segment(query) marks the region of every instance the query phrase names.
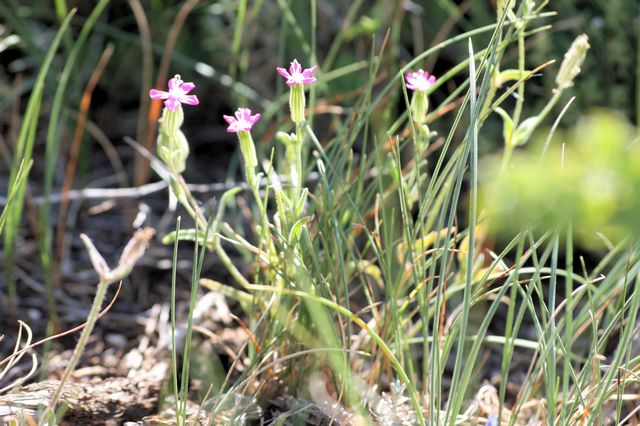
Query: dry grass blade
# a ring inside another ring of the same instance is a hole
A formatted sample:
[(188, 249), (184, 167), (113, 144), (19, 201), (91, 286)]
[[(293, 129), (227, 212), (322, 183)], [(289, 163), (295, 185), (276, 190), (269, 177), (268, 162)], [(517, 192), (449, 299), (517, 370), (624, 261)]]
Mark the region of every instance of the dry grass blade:
[[(24, 322), (19, 320), (19, 325), (20, 325), (13, 354), (8, 357), (9, 361), (5, 367), (0, 373), (0, 381), (4, 378), (7, 373), (18, 363), (26, 352), (26, 350), (31, 348), (32, 332), (29, 326)], [(32, 352), (31, 356), (32, 360), (32, 366), (29, 372), (25, 375), (15, 380), (8, 385), (0, 389), (0, 394), (4, 393), (13, 388), (23, 383), (31, 377), (36, 371), (38, 364), (36, 355)], [(24, 344), (25, 348), (20, 351), (23, 329), (26, 333)]]
[[(65, 331), (40, 340), (32, 344), (28, 344), (20, 350), (16, 351), (6, 358), (0, 361), (0, 366), (7, 363), (11, 366), (17, 362), (15, 358), (20, 357), (27, 351), (47, 342), (76, 332), (82, 329), (86, 326), (86, 322), (84, 323)], [(122, 283), (120, 283), (110, 303), (102, 310), (98, 316), (98, 320), (105, 315), (111, 308), (116, 301), (122, 287)], [(3, 377), (0, 374), (0, 379)]]

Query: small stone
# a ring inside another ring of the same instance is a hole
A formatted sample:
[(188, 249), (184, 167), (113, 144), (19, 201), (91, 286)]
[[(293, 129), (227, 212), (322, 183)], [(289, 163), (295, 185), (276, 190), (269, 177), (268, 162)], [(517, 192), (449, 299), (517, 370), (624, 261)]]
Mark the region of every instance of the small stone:
[(109, 346), (116, 347), (116, 348), (125, 349), (127, 345), (127, 341), (126, 337), (120, 334), (110, 333), (105, 335), (105, 340)]

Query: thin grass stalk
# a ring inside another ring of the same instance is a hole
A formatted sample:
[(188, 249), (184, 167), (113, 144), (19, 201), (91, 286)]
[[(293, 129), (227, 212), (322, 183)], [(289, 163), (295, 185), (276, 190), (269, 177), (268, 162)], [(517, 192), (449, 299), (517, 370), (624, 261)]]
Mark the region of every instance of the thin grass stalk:
[[(435, 302), (436, 312), (433, 318), (432, 330), (434, 336), (442, 337), (446, 298), (445, 295), (449, 264), (451, 260), (449, 249), (455, 216), (460, 195), (469, 144), (465, 142), (455, 151), (459, 154), (453, 163), (452, 174), (453, 185), (448, 188), (436, 228), (447, 230), (441, 246), (445, 249), (439, 263), (433, 262), (430, 276), (438, 276), (436, 298)], [(443, 402), (441, 380), (443, 376), (443, 366), (446, 358), (442, 351), (442, 341), (439, 340), (437, 344), (432, 345), (432, 351), (430, 355), (432, 365), (429, 396), (430, 406), (430, 424), (440, 425), (440, 408)], [(458, 123), (465, 108), (461, 107), (457, 116)], [(449, 134), (448, 139), (454, 138), (452, 130)], [(468, 94), (463, 103), (465, 107), (468, 99)], [(438, 263), (439, 271), (436, 275), (436, 263)]]
[(558, 387), (556, 371), (557, 370), (556, 347), (556, 320), (553, 314), (556, 306), (556, 296), (558, 261), (559, 251), (559, 230), (553, 238), (553, 245), (551, 259), (551, 274), (549, 284), (549, 299), (547, 309), (549, 316), (549, 323), (545, 325), (545, 348), (547, 353), (545, 370), (545, 392), (547, 397), (548, 409), (548, 424), (555, 425), (557, 403)]
[[(525, 36), (524, 34), (526, 25), (526, 21), (519, 21), (514, 27), (517, 34), (518, 62), (518, 69), (521, 74), (525, 71), (525, 58), (526, 53), (525, 46)], [(525, 81), (518, 85), (517, 92), (516, 103), (512, 117), (514, 129), (518, 126), (524, 105), (525, 95)], [(520, 10), (524, 9), (529, 2), (525, 1), (520, 3)]]
[[(68, 14), (69, 10), (65, 0), (54, 0), (54, 6), (57, 17), (61, 24), (64, 20), (64, 19)], [(67, 52), (71, 50), (72, 42), (71, 34), (67, 33), (63, 36), (64, 40), (64, 47)]]
[[(501, 369), (501, 380), (499, 388), (498, 399), (499, 404), (498, 411), (498, 424), (502, 425), (502, 414), (504, 406), (507, 385), (509, 377), (509, 369), (515, 347), (515, 342), (517, 338), (520, 323), (514, 324), (515, 311), (517, 303), (517, 285), (512, 285), (509, 299), (509, 303), (505, 325), (505, 339), (507, 343), (503, 346)], [(521, 262), (525, 239), (521, 237), (516, 251), (515, 266), (513, 274), (515, 283), (519, 283), (520, 268), (522, 264)], [(521, 304), (520, 312), (524, 314), (524, 311)]]
[[(187, 325), (187, 329), (185, 335), (182, 371), (181, 377), (180, 400), (181, 404), (179, 416), (182, 416), (183, 421), (186, 420), (187, 405), (188, 401), (189, 378), (189, 374), (191, 358), (191, 345), (193, 330), (193, 316), (202, 268), (207, 247), (206, 244), (199, 245), (199, 240), (196, 239), (194, 246), (193, 262), (190, 299)], [(207, 221), (203, 239), (206, 243), (212, 225), (213, 215), (211, 215)], [(196, 234), (197, 236), (198, 224), (196, 221)]]
[[(627, 357), (627, 352), (630, 348), (631, 342), (636, 325), (637, 314), (640, 309), (640, 272), (636, 272), (635, 283), (632, 292), (628, 295), (629, 305), (627, 309), (628, 316), (624, 319), (624, 308), (619, 311), (619, 320), (621, 324), (621, 331), (620, 342), (616, 348), (613, 360), (608, 367), (607, 372), (602, 380), (598, 384), (596, 391), (597, 398), (594, 404), (587, 420), (587, 425), (592, 425), (600, 418), (602, 406), (609, 395), (609, 389), (614, 379), (619, 373), (623, 358)], [(630, 286), (627, 273), (625, 276), (625, 282), (623, 296), (627, 294)], [(628, 253), (631, 254), (631, 246)]]
[[(489, 326), (500, 304), (502, 299), (506, 294), (510, 287), (518, 285), (518, 282), (510, 278), (500, 289), (497, 294), (486, 313), (477, 333), (477, 338), (472, 340), (473, 343), (468, 356), (470, 367), (465, 368), (462, 375), (461, 383), (465, 385), (469, 383), (473, 370), (472, 366), (478, 355), (485, 336)], [(454, 415), (458, 416), (457, 411), (454, 411)], [(453, 425), (456, 422), (452, 422)], [(522, 235), (520, 238), (523, 239)]]
[(171, 337), (172, 345), (171, 349), (172, 369), (172, 380), (176, 419), (179, 423), (184, 420), (179, 415), (180, 411), (179, 402), (180, 402), (179, 395), (177, 365), (177, 349), (176, 328), (176, 296), (178, 248), (180, 237), (181, 218), (179, 215), (176, 220), (175, 238), (173, 250), (172, 264), (171, 283)]
[[(452, 230), (455, 211), (460, 194), (462, 179), (462, 173), (466, 161), (466, 157), (471, 153), (471, 143), (467, 138), (466, 142), (458, 149), (463, 153), (462, 158), (465, 160), (460, 162), (456, 186), (455, 188), (447, 225), (447, 229)], [(447, 272), (446, 268), (448, 257), (448, 253), (446, 250), (441, 262), (440, 275), (438, 286), (437, 300), (443, 300), (444, 278)], [(496, 29), (493, 35), (489, 56), (493, 59), (496, 51), (498, 38), (495, 35), (500, 32), (502, 26), (497, 24)], [(437, 392), (441, 400), (441, 386), (436, 384), (439, 380), (441, 372), (438, 370), (431, 373), (435, 377), (435, 381), (432, 385), (432, 393), (431, 398), (434, 398), (433, 393)], [(452, 389), (455, 389), (456, 381), (459, 376), (461, 358), (457, 356), (454, 371), (454, 379), (452, 383)], [(465, 98), (457, 118), (459, 120), (466, 104), (472, 95), (475, 96), (475, 85), (473, 88)], [(434, 346), (434, 355), (432, 358), (432, 363), (436, 364), (435, 358), (439, 359), (447, 356), (449, 349), (445, 349), (444, 353), (436, 357), (436, 354), (439, 350), (438, 346)], [(487, 77), (489, 73), (485, 72), (481, 90), (481, 96), (485, 96), (487, 88), (488, 81)], [(451, 412), (451, 401), (448, 402), (446, 414), (448, 420), (452, 422), (455, 421), (455, 416)], [(472, 127), (475, 119), (475, 126), (478, 126), (478, 111), (472, 110)], [(458, 407), (452, 412), (457, 413), (462, 403), (462, 395), (458, 395), (455, 404)], [(438, 313), (434, 319), (434, 334), (437, 334), (441, 327), (437, 321)], [(438, 407), (432, 407), (435, 411), (436, 417), (435, 422), (438, 423), (440, 414)], [(453, 341), (450, 335), (445, 343), (446, 347), (451, 348)], [(468, 303), (470, 295), (468, 287), (465, 291), (465, 303)], [(464, 304), (463, 315), (467, 315), (468, 304)], [(473, 68), (474, 76), (468, 80), (475, 84), (475, 68)], [(469, 245), (472, 248), (475, 244), (474, 239), (470, 238)], [(471, 49), (469, 64), (473, 63), (473, 52)], [(445, 237), (445, 247), (448, 247), (449, 236)], [(471, 286), (471, 280), (467, 279), (466, 287)], [(475, 223), (471, 223), (470, 230), (475, 228)], [(463, 320), (463, 327), (466, 327), (466, 320)], [(440, 310), (439, 306), (441, 302), (437, 302), (437, 309)], [(468, 259), (474, 258), (470, 252)], [(484, 60), (479, 67), (482, 68)], [(471, 48), (471, 43), (469, 38), (469, 44)], [(459, 346), (458, 351), (462, 350)]]
[(237, 6), (235, 26), (231, 42), (231, 49), (232, 59), (229, 64), (229, 74), (236, 79), (238, 76), (238, 59), (240, 52), (242, 41), (243, 30), (244, 30), (246, 24), (245, 20), (247, 8), (247, 0), (240, 0), (236, 2)]
[[(573, 319), (574, 302), (573, 287), (573, 230), (572, 223), (570, 220), (567, 225), (565, 241), (566, 248), (565, 251), (565, 271), (567, 272), (565, 280), (565, 299), (566, 303), (564, 319), (564, 337), (563, 346), (567, 352), (564, 357), (563, 370), (562, 400), (560, 421), (565, 424), (568, 422), (571, 412), (567, 411), (568, 405), (564, 402), (570, 400), (570, 390), (571, 382), (570, 373), (572, 369), (571, 363), (573, 358), (573, 336), (574, 332)], [(573, 385), (578, 386), (577, 381)]]
[(12, 205), (15, 201), (15, 199), (17, 192), (17, 188), (24, 185), (29, 173), (30, 169), (34, 163), (32, 159), (26, 166), (24, 161), (19, 164), (15, 179), (14, 180), (15, 184), (12, 189), (7, 196), (7, 200), (5, 206), (0, 215), (0, 236), (2, 233), (7, 217)]
[[(310, 33), (311, 43), (310, 55), (309, 59), (312, 64), (318, 64), (317, 51), (317, 0), (310, 0), (310, 24), (311, 28)], [(308, 128), (313, 126), (316, 97), (316, 93), (317, 89), (315, 84), (310, 86), (309, 94), (308, 114), (306, 118)]]
[(76, 14), (76, 9), (72, 9), (62, 24), (53, 40), (38, 74), (30, 97), (19, 134), (13, 163), (9, 179), (9, 193), (15, 193), (15, 200), (12, 205), (6, 207), (8, 213), (6, 218), (7, 228), (4, 240), (6, 263), (6, 272), (8, 288), (9, 303), (13, 305), (16, 301), (17, 290), (13, 270), (13, 261), (15, 250), (15, 243), (19, 228), (28, 173), (25, 173), (25, 178), (17, 182), (16, 178), (23, 162), (29, 164), (31, 160), (35, 136), (44, 88), (44, 81), (49, 71), (55, 54), (61, 41), (63, 34), (68, 30), (72, 17)]
[(304, 53), (306, 57), (311, 57), (311, 47), (308, 42), (300, 25), (288, 1), (289, 0), (277, 0), (278, 5), (281, 9), (284, 17), (287, 21), (288, 25), (292, 30), (297, 42)]
[[(478, 122), (479, 110), (476, 92), (476, 74), (475, 61), (471, 59), (469, 63), (470, 85), (470, 113), (471, 117), (468, 143), (470, 147), (469, 152), (470, 157), (469, 161), (471, 178), (470, 185), (470, 195), (468, 243), (467, 264), (462, 314), (454, 372), (452, 381), (450, 398), (447, 408), (447, 417), (450, 425), (453, 425), (464, 396), (464, 392), (457, 388), (464, 352), (467, 323), (471, 300), (471, 285), (473, 281), (474, 259), (474, 252), (476, 243), (475, 230), (477, 222), (478, 180)], [(474, 58), (472, 40), (468, 39), (469, 58)], [(455, 403), (451, 405), (451, 394), (457, 394), (454, 398)]]

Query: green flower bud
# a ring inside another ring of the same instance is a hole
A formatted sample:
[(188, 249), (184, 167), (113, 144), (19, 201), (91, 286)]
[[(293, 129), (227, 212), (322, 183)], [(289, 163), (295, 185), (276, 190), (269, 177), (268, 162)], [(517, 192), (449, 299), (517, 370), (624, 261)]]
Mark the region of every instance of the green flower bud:
[(249, 131), (240, 131), (237, 133), (240, 143), (240, 147), (243, 158), (245, 163), (245, 167), (253, 173), (258, 164), (255, 146)]
[(165, 108), (162, 115), (161, 122), (165, 132), (169, 134), (173, 134), (177, 132), (181, 127), (184, 121), (184, 114), (182, 108), (178, 108), (174, 110), (170, 110)]
[(298, 125), (304, 120), (304, 112), (306, 100), (305, 99), (304, 89), (302, 84), (297, 84), (292, 86), (291, 85), (290, 96), (290, 108), (291, 118), (294, 123)]
[(172, 172), (181, 173), (186, 169), (186, 163), (189, 153), (189, 146), (186, 138), (182, 132), (178, 129), (173, 135), (169, 134), (161, 129), (157, 139), (157, 152), (160, 159), (169, 167)]
[(521, 146), (527, 143), (530, 138), (540, 122), (540, 119), (537, 115), (532, 117), (528, 118), (520, 123), (513, 134), (513, 137), (511, 143), (515, 146)]
[(424, 124), (429, 105), (427, 93), (423, 91), (414, 91), (411, 102), (411, 109), (412, 117), (414, 122), (420, 124)]
[(160, 159), (170, 168), (172, 172), (179, 173), (183, 172), (186, 166), (186, 161), (189, 154), (189, 146), (186, 138), (180, 129), (184, 120), (183, 109), (179, 108), (172, 110), (165, 108), (162, 117), (160, 121), (161, 125), (157, 140), (157, 152)]

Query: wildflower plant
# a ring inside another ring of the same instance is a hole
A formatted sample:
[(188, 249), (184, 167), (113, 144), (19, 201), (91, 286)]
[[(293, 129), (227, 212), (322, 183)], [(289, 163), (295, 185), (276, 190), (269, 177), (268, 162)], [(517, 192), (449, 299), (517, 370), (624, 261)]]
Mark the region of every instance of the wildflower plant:
[(412, 119), (419, 124), (424, 124), (429, 105), (427, 96), (429, 90), (436, 81), (436, 77), (421, 69), (416, 72), (408, 72), (405, 77), (406, 81), (406, 87), (413, 92), (411, 103)]
[(304, 92), (304, 86), (315, 82), (316, 78), (313, 76), (317, 68), (316, 66), (303, 70), (296, 58), (291, 62), (288, 72), (285, 68), (277, 67), (278, 73), (286, 79), (286, 83), (290, 88), (290, 92), (289, 103), (292, 122), (293, 121), (298, 127), (304, 119), (304, 111), (306, 103)]
[(186, 162), (189, 152), (189, 147), (186, 138), (180, 129), (184, 121), (184, 115), (181, 104), (198, 105), (199, 101), (196, 95), (188, 95), (189, 92), (195, 88), (195, 84), (191, 82), (184, 82), (178, 73), (168, 81), (168, 91), (163, 91), (151, 89), (149, 93), (151, 99), (158, 100), (164, 100), (164, 110), (160, 121), (161, 125), (157, 141), (157, 151), (160, 158), (170, 169), (173, 173), (181, 173), (185, 170)]
[(293, 162), (289, 166), (291, 182), (294, 187), (289, 197), (283, 194), (279, 197), (282, 202), (286, 203), (292, 220), (295, 220), (300, 213), (299, 208), (304, 204), (306, 197), (306, 191), (302, 189), (303, 181), (302, 146), (304, 135), (304, 123), (306, 100), (303, 86), (312, 84), (316, 82), (314, 75), (317, 69), (317, 65), (305, 70), (295, 58), (291, 63), (288, 71), (284, 68), (280, 67), (276, 68), (277, 72), (286, 79), (286, 83), (290, 90), (289, 97), (290, 116), (292, 121), (295, 125), (295, 132), (290, 134), (281, 134), (280, 139), (284, 144), (288, 159)]
[(426, 120), (429, 107), (428, 94), (431, 88), (436, 83), (436, 77), (421, 69), (415, 72), (409, 72), (405, 74), (406, 88), (413, 92), (410, 105), (411, 117), (417, 128), (417, 133), (415, 142), (417, 158), (421, 158), (428, 147), (429, 142), (432, 136), (431, 132), (426, 124)]
[(259, 181), (255, 170), (258, 165), (256, 153), (255, 145), (250, 133), (253, 125), (259, 121), (261, 114), (252, 115), (251, 109), (245, 108), (239, 108), (233, 116), (224, 115), (223, 118), (228, 123), (227, 132), (237, 134), (240, 144), (240, 149), (245, 165), (245, 173), (248, 184), (257, 193)]

